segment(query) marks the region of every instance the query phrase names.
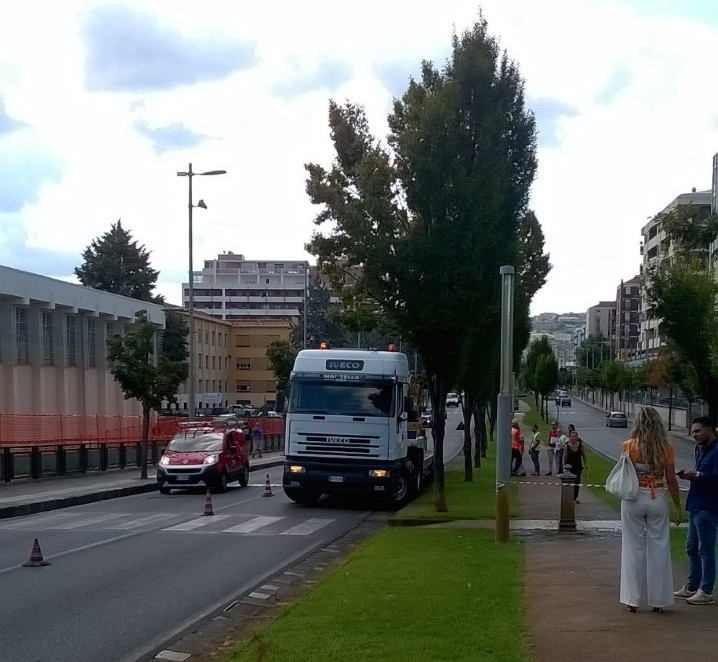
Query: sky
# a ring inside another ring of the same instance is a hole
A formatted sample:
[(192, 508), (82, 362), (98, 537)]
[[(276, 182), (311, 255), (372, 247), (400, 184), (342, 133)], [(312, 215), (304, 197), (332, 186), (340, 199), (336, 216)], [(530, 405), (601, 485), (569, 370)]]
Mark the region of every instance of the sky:
[[(194, 269), (226, 250), (260, 260), (315, 259), (303, 250), (312, 233), (317, 212), (305, 194), (305, 162), (330, 165), (333, 155), (327, 123), (328, 102), (349, 100), (364, 105), (374, 135), (384, 139), (393, 98), (401, 95), (425, 58), (441, 65), (449, 55), (452, 31), (468, 29), (478, 16), (477, 1), (450, 0), (422, 5), (411, 0), (371, 0), (350, 4), (318, 0), (261, 2), (160, 0), (105, 2), (93, 0), (25, 0), (5, 9), (0, 28), (0, 264), (71, 281), (84, 249), (118, 220), (151, 252), (152, 266), (160, 271), (157, 291), (178, 305), (188, 269), (188, 180), (177, 171), (226, 169), (226, 176), (194, 177), (194, 203), (203, 198), (207, 207), (193, 212)], [(538, 123), (538, 170), (530, 202), (542, 224), (553, 267), (546, 284), (532, 301), (532, 313), (582, 311), (602, 300), (613, 299), (619, 283), (639, 273), (641, 227), (679, 193), (710, 188), (712, 154), (718, 152), (718, 0), (486, 0), (480, 4), (490, 28), (525, 77), (527, 103)]]

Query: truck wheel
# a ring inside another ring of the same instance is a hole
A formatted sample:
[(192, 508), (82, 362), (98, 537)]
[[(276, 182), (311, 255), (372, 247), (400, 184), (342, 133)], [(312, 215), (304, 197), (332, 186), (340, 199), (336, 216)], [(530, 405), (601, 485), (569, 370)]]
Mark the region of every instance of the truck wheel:
[(411, 485), (411, 496), (414, 497), (418, 496), (421, 492), (423, 485), (423, 456), (420, 454), (412, 459), (412, 472), (411, 476), (412, 480)]
[(294, 488), (284, 488), (286, 496), (296, 503), (303, 505), (313, 505), (317, 503), (321, 497), (323, 493), (301, 490)]
[(409, 490), (409, 482), (408, 482), (406, 469), (402, 468), (400, 472), (393, 492), (390, 498), (392, 503), (396, 506), (400, 506), (406, 501)]
[(239, 485), (242, 487), (246, 487), (248, 486), (250, 474), (249, 469), (249, 465), (245, 465), (245, 466), (242, 470), (238, 479)]

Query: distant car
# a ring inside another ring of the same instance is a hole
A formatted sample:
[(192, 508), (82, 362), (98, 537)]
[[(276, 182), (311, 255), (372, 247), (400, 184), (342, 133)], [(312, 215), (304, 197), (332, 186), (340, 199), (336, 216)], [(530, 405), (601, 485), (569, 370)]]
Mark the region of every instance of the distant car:
[(249, 480), (249, 462), (246, 433), (236, 427), (236, 423), (219, 417), (210, 424), (201, 425), (191, 424), (184, 426), (171, 440), (160, 460), (157, 471), (157, 482), (159, 491), (163, 494), (169, 494), (172, 488), (204, 487), (223, 492), (226, 488), (228, 482), (235, 480), (243, 487), (247, 487)]
[(568, 395), (564, 395), (560, 397), (560, 407), (569, 406), (569, 408), (572, 404), (571, 397)]
[(420, 418), (421, 423), (423, 427), (431, 427), (432, 423), (432, 409), (427, 409), (421, 413)]
[(613, 427), (628, 428), (628, 420), (626, 416), (623, 412), (614, 411), (606, 414), (606, 425), (609, 427)]
[(451, 392), (447, 394), (445, 403), (447, 407), (458, 407), (460, 403), (460, 398), (458, 393)]

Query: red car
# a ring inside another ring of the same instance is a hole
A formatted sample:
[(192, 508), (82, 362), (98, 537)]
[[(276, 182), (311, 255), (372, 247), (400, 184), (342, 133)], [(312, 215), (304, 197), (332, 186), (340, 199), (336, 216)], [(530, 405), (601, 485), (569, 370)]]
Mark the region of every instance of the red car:
[(220, 492), (225, 491), (228, 483), (237, 480), (242, 487), (246, 487), (249, 481), (249, 460), (246, 437), (243, 431), (223, 423), (217, 427), (207, 423), (199, 424), (186, 424), (181, 431), (174, 436), (160, 460), (157, 472), (157, 482), (159, 490), (162, 494), (169, 494), (172, 488), (205, 487)]

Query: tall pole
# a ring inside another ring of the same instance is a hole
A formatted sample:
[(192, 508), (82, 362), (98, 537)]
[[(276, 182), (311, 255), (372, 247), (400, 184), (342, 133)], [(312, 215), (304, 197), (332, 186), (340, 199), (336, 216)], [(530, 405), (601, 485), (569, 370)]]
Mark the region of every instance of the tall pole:
[[(188, 299), (189, 333), (188, 341), (189, 349), (187, 397), (188, 420), (193, 421), (195, 417), (195, 363), (196, 359), (194, 347), (195, 326), (193, 312), (194, 302), (193, 279), (193, 207), (193, 176), (204, 176), (221, 175), (226, 174), (226, 170), (215, 170), (197, 173), (192, 170), (192, 163), (189, 163), (188, 170), (184, 172), (177, 172), (177, 176), (188, 177)], [(200, 199), (198, 206), (207, 209), (204, 201)]]
[(304, 286), (303, 309), (303, 348), (306, 349), (307, 347), (307, 319), (308, 311), (307, 313), (308, 303), (308, 265), (306, 263), (304, 273)]
[(195, 354), (195, 345), (194, 341), (195, 333), (193, 310), (194, 299), (193, 284), (193, 200), (192, 186), (194, 174), (192, 170), (192, 163), (189, 163), (187, 174), (188, 180), (188, 253), (189, 257), (188, 268), (188, 303), (189, 325), (189, 351), (188, 394), (188, 421), (194, 421), (195, 417), (195, 363), (196, 359)]
[(508, 488), (510, 476), (511, 446), (511, 420), (513, 412), (513, 318), (514, 296), (514, 267), (509, 265), (500, 267), (501, 283), (501, 334), (500, 357), (500, 390), (497, 400), (497, 418), (496, 423), (497, 441), (495, 539), (496, 543), (508, 542), (509, 537), (509, 505)]

